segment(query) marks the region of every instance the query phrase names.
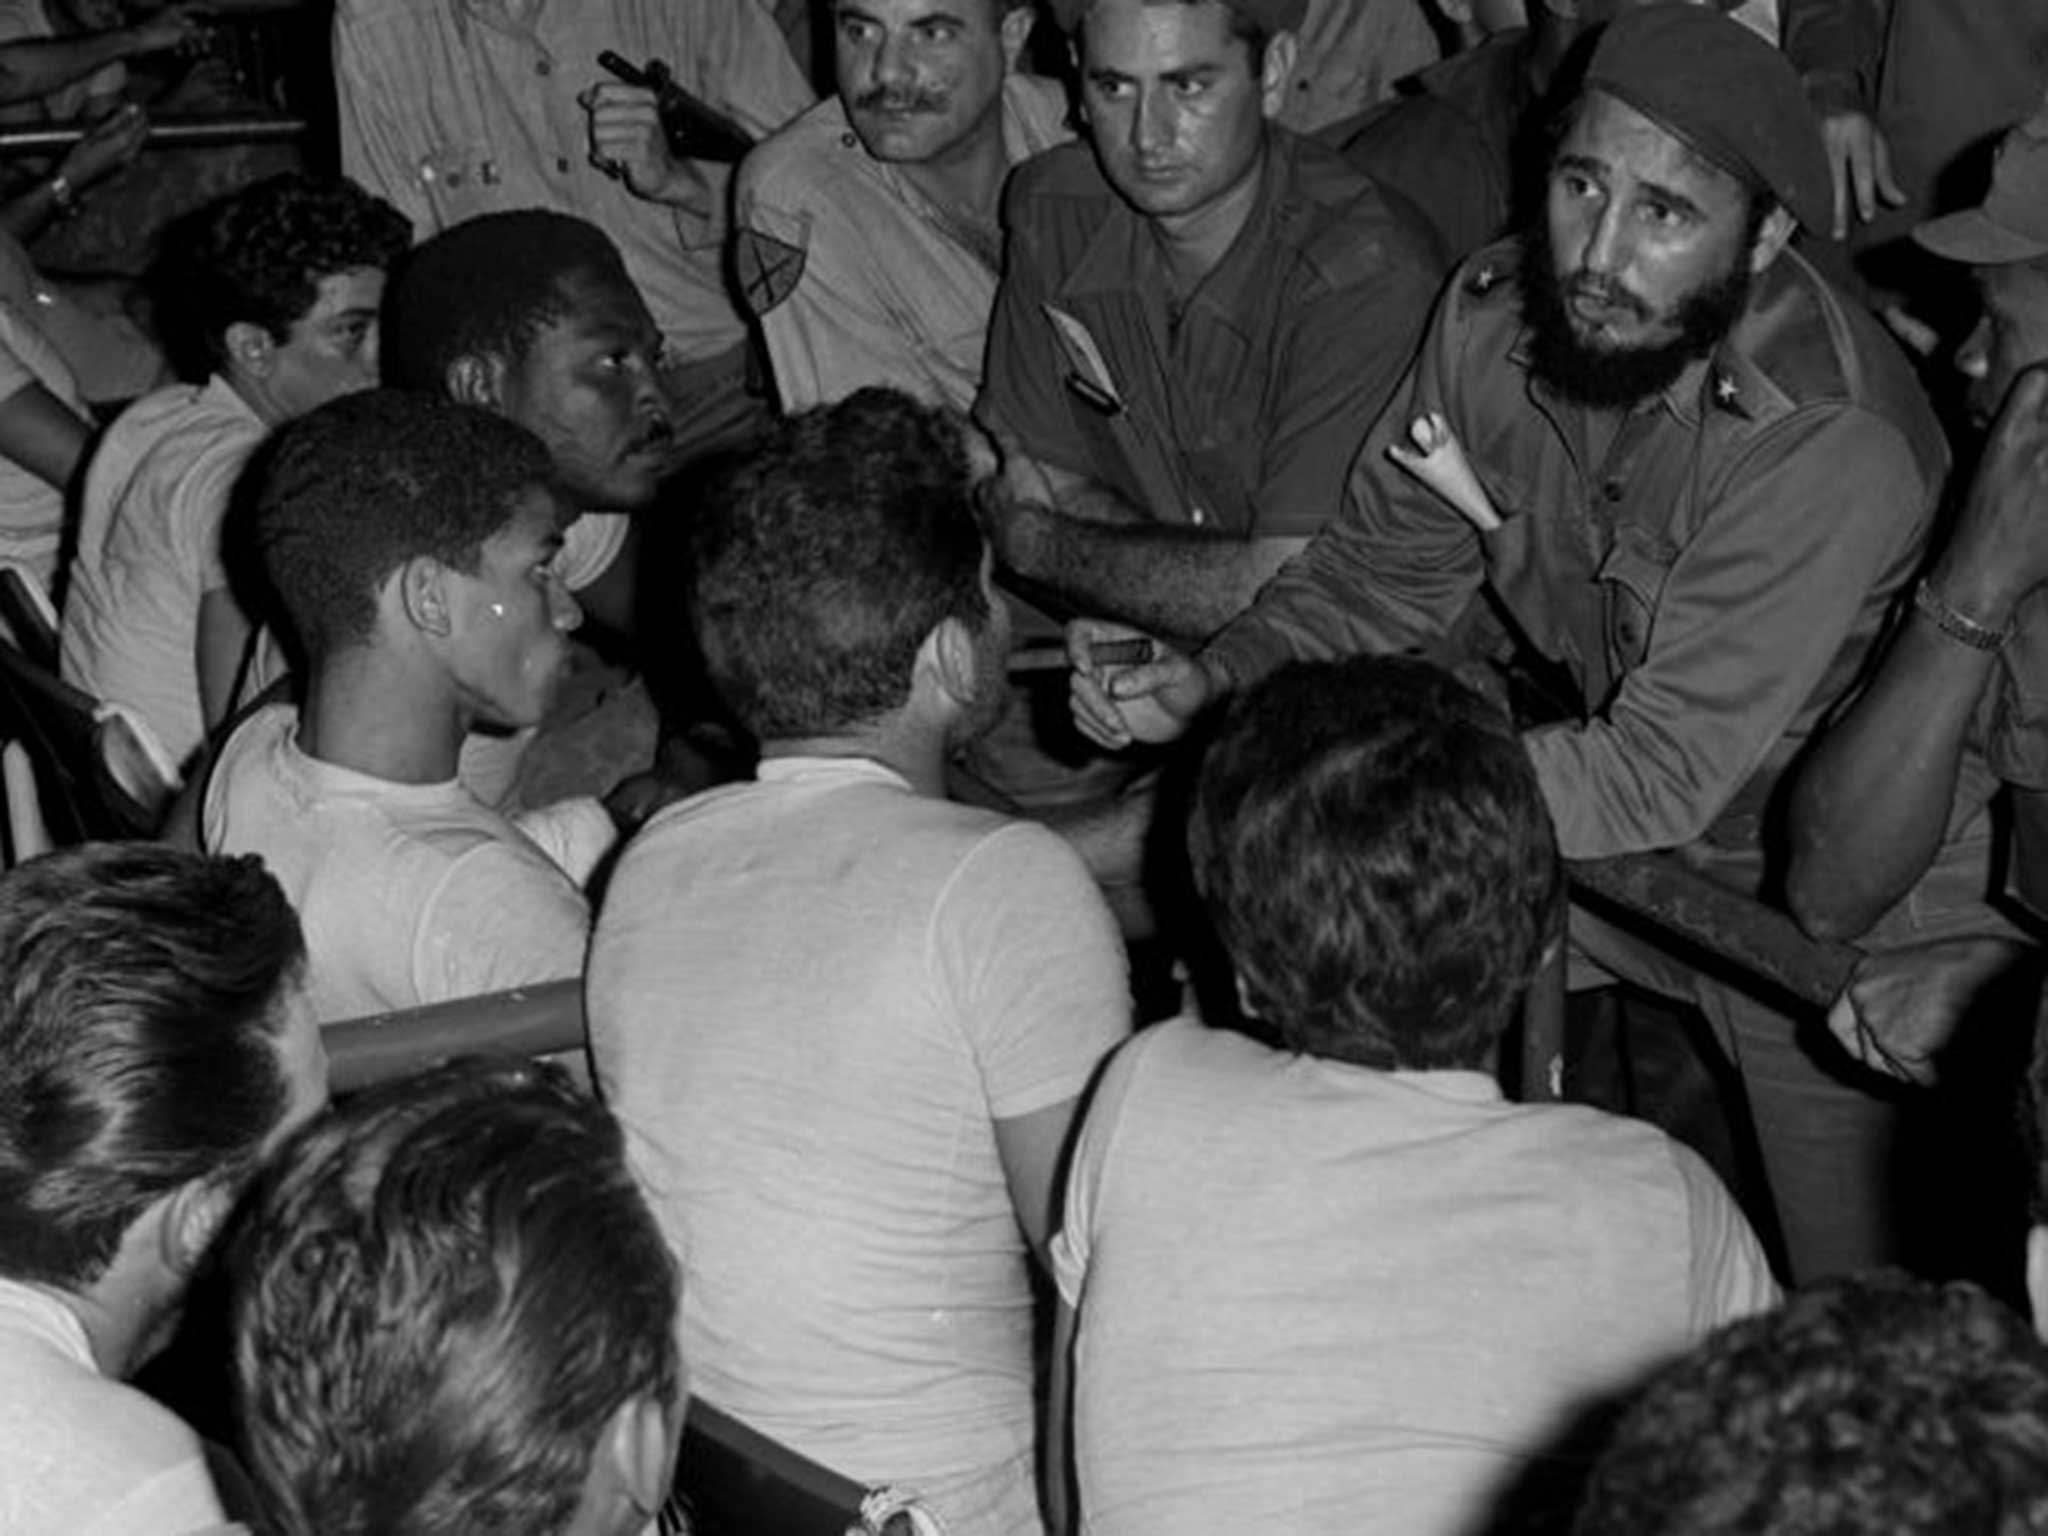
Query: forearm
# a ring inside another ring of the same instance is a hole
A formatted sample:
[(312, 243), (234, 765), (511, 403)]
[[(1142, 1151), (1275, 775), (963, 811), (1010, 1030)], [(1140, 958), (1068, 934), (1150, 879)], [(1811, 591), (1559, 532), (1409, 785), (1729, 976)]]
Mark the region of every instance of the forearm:
[(1961, 645), (1916, 612), (1901, 631), (1875, 680), (1850, 712), (1829, 728), (1800, 774), (1791, 804), (1792, 855), (1786, 893), (1794, 915), (1816, 937), (1843, 941), (1860, 935), (1914, 884), (1938, 852), (1949, 820), (1963, 749), (1974, 710), (1993, 669), (1994, 654)]
[(110, 64), (143, 50), (133, 30), (125, 28), (74, 38), (19, 41), (0, 46), (0, 106), (47, 95)]
[(1019, 574), (1049, 586), (1091, 612), (1165, 635), (1200, 638), (1216, 633), (1247, 606), (1274, 572), (1302, 543), (1298, 540), (1245, 540), (1157, 524), (1112, 524), (1029, 503), (1013, 508), (1004, 559)]
[(1852, 90), (1856, 99), (1839, 102), (1841, 106), (1869, 107), (1868, 95), (1876, 74), (1889, 16), (1889, 0), (1786, 0), (1783, 24), (1783, 51), (1811, 86), (1822, 81)]

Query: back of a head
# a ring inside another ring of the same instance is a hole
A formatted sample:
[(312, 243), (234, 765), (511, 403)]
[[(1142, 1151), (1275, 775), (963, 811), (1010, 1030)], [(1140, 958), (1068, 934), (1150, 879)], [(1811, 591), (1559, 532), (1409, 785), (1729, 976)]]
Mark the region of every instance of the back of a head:
[(484, 215), (458, 224), (420, 243), (402, 264), (388, 290), (383, 321), (381, 362), (385, 383), (402, 388), (444, 393), (451, 364), (463, 357), (494, 357), (517, 362), (536, 333), (569, 310), (564, 284), (583, 274), (632, 285), (620, 253), (607, 234), (588, 221), (552, 211), (532, 209)]
[(679, 1281), (659, 1232), (627, 1168), (618, 1122), (547, 1064), (472, 1058), (355, 1095), (290, 1142), (253, 1191), (232, 1239), (236, 1405), (250, 1467), (279, 1530), (294, 1536), (449, 1536), (476, 1531), (538, 1536), (568, 1529), (610, 1416), (638, 1398), (674, 1410), (682, 1391), (674, 1340)]
[(290, 1108), (291, 1088), (277, 1046), (285, 992), (294, 982), (305, 952), (298, 922), (279, 885), (256, 858), (205, 857), (146, 842), (80, 845), (22, 865), (0, 879), (0, 1275), (76, 1290), (93, 1282), (113, 1258), (123, 1234), (147, 1208), (182, 1184), (244, 1171)]
[(1407, 657), (1290, 665), (1248, 693), (1231, 711), (1203, 764), (1188, 836), (1193, 874), (1252, 1009), (1293, 1049), (1381, 1068), (1475, 1068), (1483, 1065), (1535, 973), (1558, 920), (1561, 880), (1549, 816), (1521, 743), (1506, 718), (1439, 668)]
[(740, 720), (763, 742), (834, 734), (885, 715), (908, 698), (917, 650), (941, 620), (952, 616), (978, 631), (990, 614), (980, 582), (985, 545), (975, 520), (971, 474), (960, 419), (893, 390), (870, 388), (783, 421), (710, 480), (692, 524), (693, 620), (708, 673)]
[(474, 571), (482, 544), (512, 520), (518, 493), (551, 483), (550, 460), (538, 439), (504, 418), (427, 393), (382, 389), (340, 397), (282, 426), (253, 460), (229, 539), (246, 545), (291, 631), (312, 661), (369, 639), (375, 630), (377, 592), (389, 575), (413, 557), (430, 557), (456, 569)]
[(1967, 1282), (1940, 1285), (1880, 1272), (1824, 1282), (1792, 1296), (1779, 1311), (1727, 1325), (1655, 1377), (1622, 1417), (1590, 1480), (1574, 1536), (2014, 1536), (2048, 1529), (2048, 1351), (2010, 1310)]
[(225, 365), (227, 328), (238, 323), (258, 326), (282, 343), (293, 323), (313, 309), (321, 279), (360, 269), (389, 270), (411, 246), (411, 223), (390, 204), (345, 178), (289, 171), (248, 185), (183, 219), (170, 231), (158, 276), (164, 295), (158, 310), (172, 323), (178, 350), (214, 369)]

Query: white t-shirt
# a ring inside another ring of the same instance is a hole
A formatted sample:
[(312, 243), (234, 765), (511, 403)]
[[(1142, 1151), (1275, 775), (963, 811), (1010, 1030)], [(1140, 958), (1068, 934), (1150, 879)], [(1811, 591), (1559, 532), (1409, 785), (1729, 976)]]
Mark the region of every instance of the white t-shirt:
[(176, 1416), (139, 1391), (101, 1375), (77, 1315), (50, 1291), (0, 1278), (0, 1536), (180, 1536), (219, 1528), (226, 1522), (195, 1434)]
[(1508, 1104), (1489, 1075), (1473, 1072), (1386, 1072), (1268, 1048), (1243, 1036), (1180, 1019), (1143, 1032), (1105, 1070), (1074, 1155), (1055, 1263), (1063, 1301), (1078, 1308), (1074, 1444), (1084, 1530), (1120, 1536), (1208, 1531), (1459, 1536), (1476, 1529), (1501, 1491), (1596, 1396), (1624, 1388), (1722, 1322), (1769, 1308), (1778, 1296), (1752, 1232), (1705, 1164), (1651, 1126), (1577, 1106)]
[[(21, 565), (35, 574), (46, 592), (54, 590), (64, 517), (63, 493), (23, 465), (0, 456), (0, 561)], [(50, 341), (13, 302), (0, 297), (0, 405), (30, 386), (41, 385), (78, 416), (90, 420), (70, 371)]]
[(1120, 940), (1101, 898), (1073, 852), (1045, 828), (918, 794), (900, 776), (873, 760), (769, 758), (758, 782), (715, 789), (657, 815), (624, 852), (594, 935), (587, 990), (593, 1056), (604, 1092), (627, 1126), (644, 1186), (684, 1269), (682, 1340), (693, 1392), (849, 1478), (922, 1489), (956, 1536), (1039, 1529), (1033, 1486), (1032, 1313), (1025, 1252), (995, 1140), (994, 1124), (1071, 1101), (1127, 1027), (1128, 998)]
[(205, 737), (197, 668), (199, 607), (204, 594), (227, 587), (219, 533), (236, 480), (267, 428), (224, 378), (217, 376), (203, 386), (177, 385), (142, 397), (108, 428), (88, 467), (83, 493), (78, 549), (61, 617), (61, 668), (64, 678), (99, 699), (122, 704), (142, 717), (174, 762), (183, 764)]
[(458, 780), (418, 786), (379, 779), (311, 758), (296, 745), (297, 711), (281, 704), (256, 712), (232, 733), (212, 771), (202, 810), (202, 843), (212, 852), (261, 854), (300, 914), (308, 949), (308, 996), (322, 1023), (575, 976), (582, 967), (588, 932), (588, 909), (578, 886), (613, 840), (613, 824), (595, 800), (567, 801), (516, 823), (483, 806)]

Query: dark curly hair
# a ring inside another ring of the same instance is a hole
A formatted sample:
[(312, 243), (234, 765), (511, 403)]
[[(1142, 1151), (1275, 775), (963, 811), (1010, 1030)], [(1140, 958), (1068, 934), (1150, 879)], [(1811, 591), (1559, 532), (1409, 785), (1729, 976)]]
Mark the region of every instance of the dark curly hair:
[(551, 1532), (567, 1530), (605, 1425), (620, 1406), (645, 1396), (673, 1413), (680, 1399), (677, 1270), (626, 1162), (622, 1131), (610, 1113), (546, 1063), (471, 1058), (355, 1094), (289, 1141), (254, 1187), (229, 1240), (235, 1397), (243, 1445), (277, 1530), (290, 1536), (450, 1536), (470, 1532)]
[(1591, 1478), (1574, 1528), (1575, 1536), (2016, 1536), (2048, 1530), (2048, 1350), (2011, 1311), (1970, 1283), (1933, 1284), (1895, 1273), (1879, 1272), (1821, 1283), (1792, 1297), (1776, 1312), (1730, 1324), (1655, 1376), (1623, 1415)]
[(389, 287), (382, 326), (381, 363), (384, 381), (397, 387), (445, 392), (449, 366), (462, 357), (498, 357), (517, 364), (537, 333), (571, 308), (565, 284), (580, 276), (633, 286), (617, 247), (601, 229), (585, 220), (557, 212), (531, 209), (483, 215), (456, 225), (422, 242), (401, 265)]
[(392, 205), (344, 178), (289, 171), (254, 183), (187, 216), (170, 232), (157, 275), (161, 311), (170, 321), (179, 350), (216, 369), (227, 362), (226, 331), (234, 324), (260, 325), (275, 341), (284, 342), (292, 325), (314, 308), (321, 279), (359, 268), (389, 270), (411, 245), (411, 222)]
[(408, 559), (424, 556), (466, 573), (476, 571), (482, 545), (511, 521), (518, 492), (550, 483), (551, 465), (541, 442), (508, 419), (428, 393), (381, 389), (342, 396), (284, 425), (262, 446), (246, 473), (226, 536), (255, 560), (268, 593), (308, 658), (316, 660), (369, 637), (375, 626), (378, 588)]
[(1187, 838), (1194, 879), (1254, 1012), (1294, 1050), (1384, 1068), (1477, 1068), (1511, 1019), (1557, 926), (1563, 889), (1550, 818), (1522, 745), (1505, 717), (1438, 667), (1409, 657), (1363, 657), (1335, 663), (1293, 663), (1236, 702), (1202, 764)]
[(980, 578), (984, 542), (975, 518), (969, 468), (960, 418), (893, 390), (873, 387), (786, 419), (709, 481), (692, 521), (693, 621), (708, 673), (739, 719), (762, 741), (831, 733), (885, 714), (908, 699), (917, 649), (941, 620), (953, 616), (978, 632), (991, 616)]
[(282, 890), (257, 857), (208, 857), (147, 843), (84, 844), (31, 861), (0, 877), (0, 1275), (74, 1290), (92, 1283), (114, 1257), (124, 1233), (156, 1201), (195, 1178), (229, 1175), (249, 1164), (289, 1107), (290, 1088), (276, 1048), (281, 1002), (305, 958), (300, 924)]

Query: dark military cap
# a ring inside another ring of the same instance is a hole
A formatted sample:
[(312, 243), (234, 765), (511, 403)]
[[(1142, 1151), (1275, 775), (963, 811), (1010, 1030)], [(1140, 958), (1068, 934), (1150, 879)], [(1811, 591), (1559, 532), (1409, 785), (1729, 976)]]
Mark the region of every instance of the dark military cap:
[[(1220, 0), (1226, 7), (1244, 16), (1267, 34), (1298, 31), (1305, 17), (1308, 0)], [(1050, 0), (1050, 7), (1055, 20), (1063, 31), (1074, 32), (1093, 0)]]
[(1617, 16), (1601, 33), (1586, 72), (1585, 87), (1614, 96), (1671, 132), (1703, 157), (1745, 181), (1765, 189), (1807, 228), (1824, 231), (1832, 224), (1832, 180), (1819, 125), (1808, 106), (1798, 74), (1783, 53), (1710, 6), (1670, 3), (1646, 6)]

